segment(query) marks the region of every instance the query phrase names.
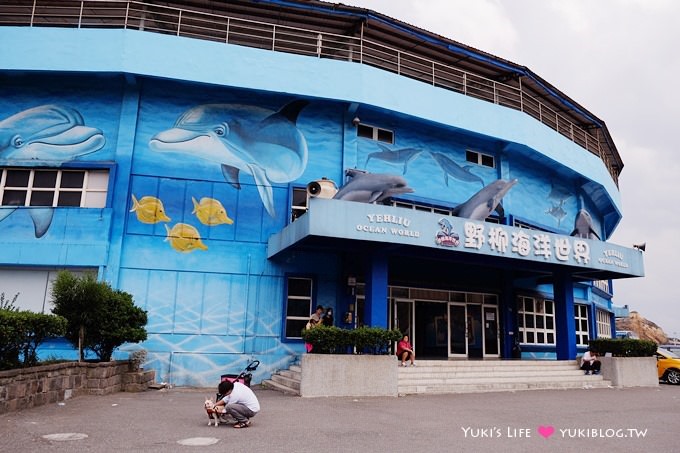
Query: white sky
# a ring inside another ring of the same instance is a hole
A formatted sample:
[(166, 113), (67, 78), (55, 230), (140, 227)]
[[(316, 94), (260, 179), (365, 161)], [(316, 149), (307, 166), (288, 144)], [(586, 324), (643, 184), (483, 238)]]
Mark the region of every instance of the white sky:
[(624, 218), (610, 241), (626, 246), (646, 242), (647, 250), (644, 255), (646, 277), (614, 281), (615, 304), (628, 306), (664, 329), (668, 335), (680, 336), (680, 284), (675, 285), (676, 271), (673, 250), (680, 250), (680, 235), (673, 219), (680, 217), (674, 203), (680, 200), (680, 187), (674, 183), (680, 176), (680, 164), (673, 156), (675, 128), (679, 128), (680, 88), (673, 83), (672, 75), (680, 73), (680, 62), (677, 47), (680, 43), (680, 1), (669, 0), (345, 0), (345, 4), (367, 8), (471, 46), (526, 67), (559, 89), (605, 122), (624, 162), (620, 183)]

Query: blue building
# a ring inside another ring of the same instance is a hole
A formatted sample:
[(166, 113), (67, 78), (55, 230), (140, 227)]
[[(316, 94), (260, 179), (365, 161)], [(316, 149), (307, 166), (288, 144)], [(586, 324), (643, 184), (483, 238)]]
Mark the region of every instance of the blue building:
[[(530, 69), (369, 10), (318, 1), (276, 0), (215, 2), (205, 0), (164, 2), (12, 0), (0, 6), (0, 131), (0, 293), (18, 294), (17, 306), (38, 311), (50, 311), (50, 284), (59, 270), (95, 271), (99, 278), (133, 295), (135, 303), (149, 312), (148, 340), (142, 344), (159, 379), (179, 385), (211, 386), (223, 373), (240, 371), (251, 358), (262, 361), (255, 382), (290, 363), (305, 350), (299, 334), (317, 304), (333, 310), (335, 325), (348, 329), (360, 325), (393, 327), (410, 334), (419, 358), (510, 358), (517, 341), (525, 359), (573, 359), (591, 338), (613, 336), (612, 280), (643, 276), (642, 252), (606, 242), (622, 218), (618, 178), (624, 165), (604, 122)], [(42, 354), (61, 353), (55, 343)]]

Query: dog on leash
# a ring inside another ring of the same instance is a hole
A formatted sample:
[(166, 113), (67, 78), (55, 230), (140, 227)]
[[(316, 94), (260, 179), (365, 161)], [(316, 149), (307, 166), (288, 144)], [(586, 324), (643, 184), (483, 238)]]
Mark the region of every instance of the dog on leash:
[(211, 426), (214, 419), (214, 426), (217, 427), (220, 422), (220, 417), (223, 413), (223, 407), (216, 407), (214, 402), (213, 402), (212, 398), (206, 398), (204, 405), (206, 411), (209, 419), (208, 426)]

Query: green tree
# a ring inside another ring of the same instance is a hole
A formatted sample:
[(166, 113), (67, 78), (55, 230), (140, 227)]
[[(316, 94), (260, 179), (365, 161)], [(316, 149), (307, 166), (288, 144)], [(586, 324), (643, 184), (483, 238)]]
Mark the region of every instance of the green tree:
[(66, 339), (78, 347), (80, 360), (84, 360), (84, 350), (91, 349), (102, 362), (110, 360), (114, 349), (126, 342), (138, 342), (146, 339), (146, 334), (147, 312), (134, 305), (132, 295), (119, 290), (114, 290), (107, 282), (98, 282), (91, 272), (78, 277), (67, 271), (61, 271), (53, 285), (52, 294), (54, 307), (52, 312), (67, 319)]

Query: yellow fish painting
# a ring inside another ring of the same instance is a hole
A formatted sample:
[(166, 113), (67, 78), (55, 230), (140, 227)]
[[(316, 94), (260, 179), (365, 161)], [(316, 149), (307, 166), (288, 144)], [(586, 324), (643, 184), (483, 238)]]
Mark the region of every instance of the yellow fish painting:
[(201, 240), (198, 230), (193, 226), (185, 223), (178, 223), (170, 229), (166, 224), (165, 226), (167, 233), (166, 241), (169, 241), (171, 246), (178, 252), (187, 253), (191, 252), (197, 249), (203, 250), (207, 250), (208, 248)]
[(138, 200), (133, 194), (132, 196), (133, 207), (129, 212), (135, 212), (138, 220), (143, 223), (149, 224), (153, 224), (161, 222), (169, 222), (171, 219), (166, 215), (162, 201), (155, 197), (149, 196), (145, 196)]
[(226, 210), (221, 203), (221, 202), (215, 199), (205, 197), (200, 199), (200, 203), (192, 196), (192, 200), (194, 207), (192, 214), (196, 215), (200, 222), (205, 225), (212, 226), (223, 224), (233, 224), (233, 220), (228, 217)]

